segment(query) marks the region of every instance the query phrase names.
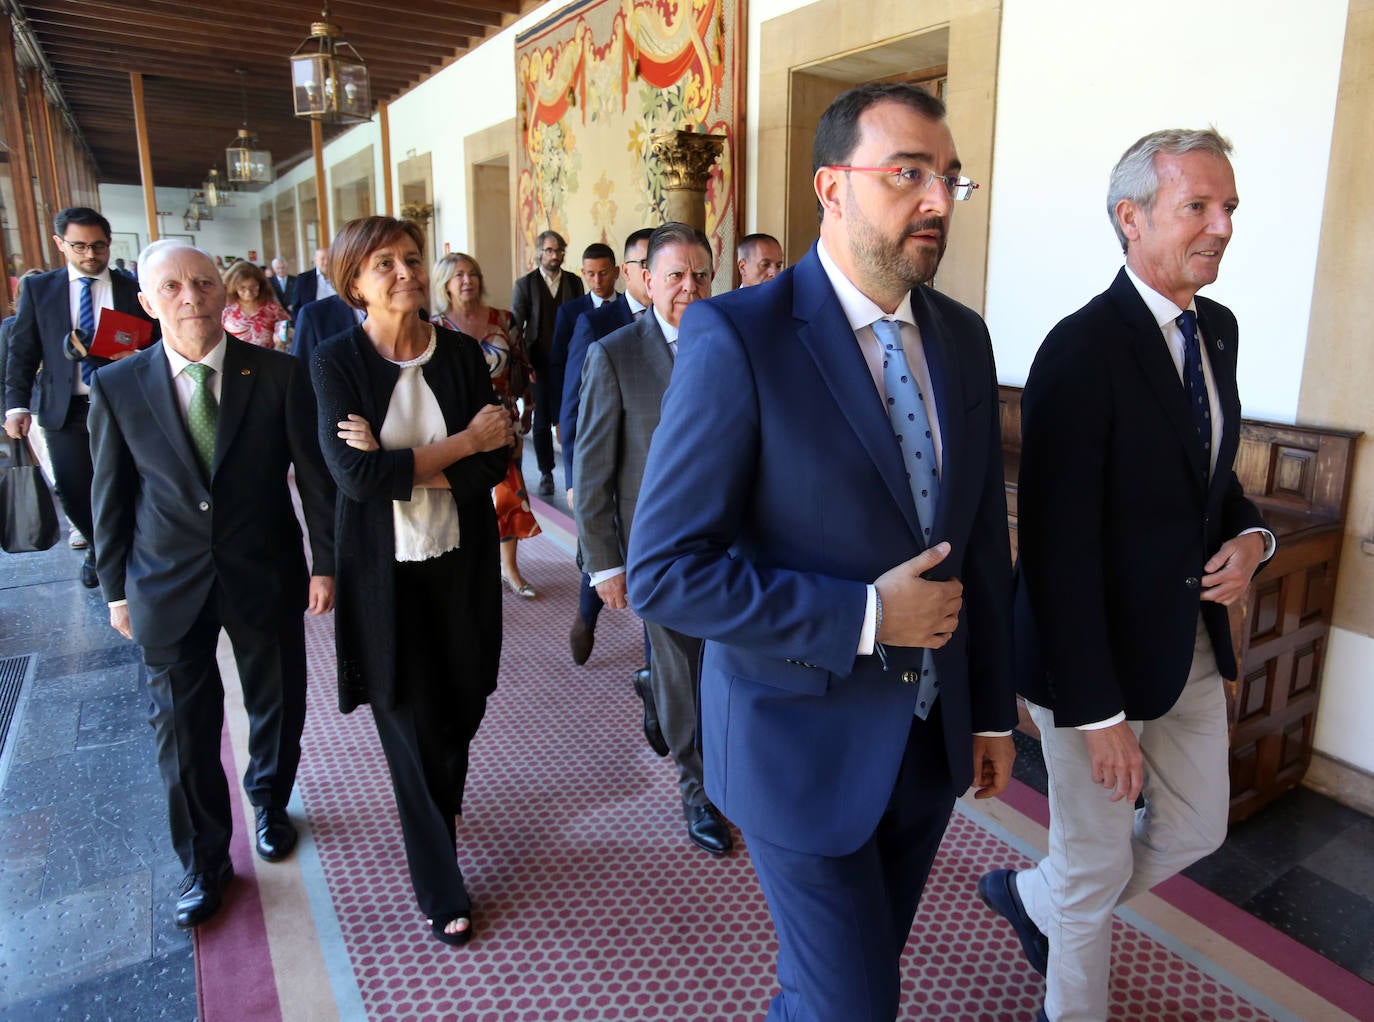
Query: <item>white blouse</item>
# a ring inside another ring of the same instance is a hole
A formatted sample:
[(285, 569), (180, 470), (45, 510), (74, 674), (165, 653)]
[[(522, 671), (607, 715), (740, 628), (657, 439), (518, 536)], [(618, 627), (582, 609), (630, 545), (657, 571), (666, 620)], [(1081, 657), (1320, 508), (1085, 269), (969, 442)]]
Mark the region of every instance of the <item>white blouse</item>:
[[(422, 368), (433, 356), (438, 344), (431, 326), (430, 342), (425, 351), (413, 360), (395, 363), (401, 370), (377, 439), (381, 447), (391, 450), (420, 447), (445, 438), (448, 434), (442, 411), (432, 390), (424, 379)], [(393, 513), (396, 561), (411, 562), (435, 558), (460, 546), (458, 511), (450, 490), (415, 487), (409, 501), (393, 500)]]

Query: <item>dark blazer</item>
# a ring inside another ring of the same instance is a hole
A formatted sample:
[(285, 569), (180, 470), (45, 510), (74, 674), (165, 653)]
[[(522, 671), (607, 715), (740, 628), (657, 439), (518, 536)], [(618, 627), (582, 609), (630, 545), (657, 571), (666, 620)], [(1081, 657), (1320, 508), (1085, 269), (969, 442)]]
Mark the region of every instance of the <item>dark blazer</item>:
[[(629, 546), (629, 602), (644, 618), (706, 640), (701, 671), (701, 731), (707, 791), (714, 803), (744, 831), (792, 850), (829, 856), (849, 855), (873, 834), (893, 789), (912, 725), (918, 686), (903, 683), (903, 672), (920, 670), (922, 649), (890, 647), (887, 671), (878, 656), (857, 656), (868, 583), (925, 548), (897, 443), (869, 369), (814, 249), (767, 286), (743, 289), (691, 305), (684, 315), (677, 360), (648, 462)], [(1010, 668), (1011, 573), (1003, 478), (997, 381), (988, 331), (975, 312), (924, 286), (911, 295), (935, 391), (943, 443), (942, 487), (931, 538), (951, 543), (951, 553), (928, 577), (962, 579), (964, 601), (959, 628), (934, 656), (941, 683), (941, 716), (952, 787), (960, 792), (972, 781), (972, 733), (1012, 729), (1017, 718)]]
[[(367, 701), (389, 710), (396, 705), (395, 564), (393, 501), (410, 499), (414, 481), (414, 455), (410, 449), (362, 452), (348, 446), (337, 437), (337, 423), (351, 413), (361, 415), (379, 433), (400, 371), (396, 365), (380, 356), (361, 328), (325, 340), (316, 350), (310, 367), (318, 399), (318, 440), (339, 490), (335, 516), (338, 551), (335, 600), (339, 706), (345, 714)], [(478, 568), (469, 580), (468, 612), (475, 616), (475, 633), (483, 637), (482, 647), (473, 651), (472, 666), (488, 694), (495, 688), (501, 641), (501, 589), (499, 579), (499, 534), (490, 489), (505, 477), (511, 450), (504, 448), (463, 458), (445, 470), (459, 514), (461, 542)], [(480, 346), (469, 336), (436, 327), (437, 351), (422, 371), (444, 414), (449, 435), (462, 431), (482, 406), (498, 402)]]
[(580, 405), (580, 389), (584, 361), (590, 344), (635, 321), (627, 299), (622, 295), (614, 301), (599, 308), (590, 310), (577, 318), (569, 344), (563, 375), (561, 398), (558, 418), (566, 487), (573, 487), (575, 451)]
[[(595, 309), (592, 296), (587, 292), (580, 296), (559, 306), (556, 313), (554, 330), (549, 351), (547, 376), (551, 405), (551, 421), (559, 424), (562, 398), (565, 388), (565, 371), (568, 359), (569, 348), (574, 328), (582, 315)], [(610, 300), (613, 305), (621, 300), (618, 295)]]
[[(216, 448), (210, 481), (206, 482), (183, 422), (162, 343), (102, 368), (94, 377), (89, 425), (94, 463), (93, 502), (98, 573), (106, 601), (127, 599), (135, 639), (142, 646), (168, 646), (180, 640), (195, 621), (216, 581), (248, 625), (274, 629), (307, 607), (309, 574), (334, 575), (333, 487), (315, 439), (315, 403), (303, 366), (289, 356), (227, 336)], [(308, 526), (312, 565), (308, 571), (288, 480), (292, 466)]]
[[(68, 268), (64, 267), (28, 278), (25, 282), (10, 337), (5, 378), (5, 408), (28, 407), (43, 428), (60, 429), (65, 422), (78, 365), (65, 358), (63, 344), (72, 328)], [(139, 286), (133, 278), (112, 270), (110, 276), (114, 309), (149, 321), (138, 300)], [(154, 336), (160, 336), (160, 329), (155, 323)]]
[(273, 275), (268, 279), (277, 297), (278, 302), (285, 308), (290, 309), (290, 296), (297, 278), (293, 275), (287, 277), (284, 282), (280, 277)]
[(301, 309), (295, 323), (291, 354), (303, 360), (309, 366), (314, 350), (320, 343), (339, 334), (351, 331), (358, 324), (353, 308), (335, 294), (313, 303)]
[(580, 278), (575, 274), (564, 270), (560, 279), (558, 295), (552, 297), (538, 267), (515, 281), (512, 294), (511, 309), (516, 328), (520, 330), (526, 353), (537, 374), (544, 372), (548, 364), (558, 308), (563, 304), (584, 295), (584, 287)]
[(1226, 607), (1199, 599), (1204, 564), (1222, 543), (1247, 528), (1264, 526), (1258, 510), (1245, 496), (1232, 467), (1239, 440), (1241, 406), (1236, 384), (1237, 324), (1229, 309), (1205, 298), (1196, 298), (1199, 325), (1217, 388), (1224, 431), (1210, 480), (1183, 387), (1159, 328), (1123, 268), (1109, 289), (1052, 329), (1034, 359), (1022, 397), (1022, 446), (1018, 492), (1019, 577), (1016, 625), (1020, 693), (1054, 710), (1057, 724), (1068, 726), (1104, 720), (1124, 710), (1129, 719), (1158, 718), (1174, 704), (1190, 673), (1199, 609), (1211, 636), (1222, 676), (1235, 678), (1236, 668)]
[(575, 510), (584, 568), (589, 574), (625, 565), (626, 540), (630, 535), (652, 438), (659, 423), (662, 400), (673, 373), (674, 361), (665, 337), (655, 317), (648, 315), (592, 344), (582, 370), (583, 453), (574, 472)]
[(312, 267), (293, 278), (288, 293), (288, 309), (294, 317), (298, 315), (304, 306), (316, 300), (318, 285), (319, 273), (317, 269)]

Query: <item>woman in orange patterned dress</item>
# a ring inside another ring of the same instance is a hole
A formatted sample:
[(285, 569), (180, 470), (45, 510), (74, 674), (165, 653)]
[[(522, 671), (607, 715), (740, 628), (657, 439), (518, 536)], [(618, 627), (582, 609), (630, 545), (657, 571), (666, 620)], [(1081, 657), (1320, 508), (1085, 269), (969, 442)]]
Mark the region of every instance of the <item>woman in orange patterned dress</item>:
[[(450, 252), (436, 263), (431, 279), (434, 324), (475, 338), (483, 350), (495, 389), (513, 418), (520, 418), (520, 427), (505, 478), (493, 491), (501, 542), (502, 583), (518, 596), (532, 600), (537, 594), (520, 573), (516, 552), (518, 540), (534, 537), (541, 531), (529, 505), (521, 465), (522, 443), (520, 439), (529, 430), (531, 406), (530, 380), (532, 370), (508, 310), (490, 307), (485, 302), (486, 291), (479, 263), (470, 255)], [(516, 402), (524, 399), (524, 413), (522, 418)]]

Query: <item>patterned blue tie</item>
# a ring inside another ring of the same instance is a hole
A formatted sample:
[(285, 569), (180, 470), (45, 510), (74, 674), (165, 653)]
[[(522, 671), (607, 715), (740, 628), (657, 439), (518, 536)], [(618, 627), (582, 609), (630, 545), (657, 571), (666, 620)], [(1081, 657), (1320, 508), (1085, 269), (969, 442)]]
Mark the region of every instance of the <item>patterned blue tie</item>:
[[(899, 323), (888, 320), (878, 320), (871, 325), (883, 349), (884, 387), (887, 397), (887, 410), (898, 443), (922, 530), (923, 543), (928, 547), (932, 542), (932, 528), (939, 496), (940, 482), (930, 423), (921, 391), (904, 352)], [(922, 660), (920, 684), (917, 695), (916, 715), (925, 720), (938, 694), (938, 681), (933, 659), (933, 651), (926, 648)]]
[(1193, 419), (1202, 448), (1205, 462), (1210, 474), (1212, 430), (1210, 407), (1202, 364), (1199, 338), (1196, 329), (1196, 313), (1190, 310), (1184, 312), (1175, 320), (1184, 338), (1183, 378)]
[[(95, 279), (91, 277), (81, 277), (82, 289), (79, 301), (79, 329), (85, 334), (85, 343), (88, 347), (94, 339), (96, 330), (96, 323), (92, 289)], [(83, 382), (89, 386), (96, 366), (87, 361), (82, 361), (80, 368)]]

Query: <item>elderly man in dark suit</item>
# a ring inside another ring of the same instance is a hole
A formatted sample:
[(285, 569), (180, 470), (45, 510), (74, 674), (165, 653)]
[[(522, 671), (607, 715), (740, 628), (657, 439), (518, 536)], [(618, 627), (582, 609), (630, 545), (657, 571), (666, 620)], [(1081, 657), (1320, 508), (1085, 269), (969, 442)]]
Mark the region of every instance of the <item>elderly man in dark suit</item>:
[(1033, 967), (1048, 976), (1041, 1019), (1086, 1021), (1107, 1018), (1112, 909), (1217, 848), (1225, 836), (1229, 796), (1227, 715), (1222, 680), (1237, 674), (1226, 607), (1238, 600), (1275, 542), (1233, 472), (1242, 416), (1236, 381), (1238, 329), (1230, 310), (1196, 294), (1216, 279), (1238, 201), (1228, 142), (1214, 131), (1171, 130), (1145, 135), (1126, 151), (1111, 174), (1107, 206), (1127, 263), (1107, 291), (1055, 326), (1037, 353), (1023, 393), (1019, 517), (1020, 579), (1015, 611), (1020, 690), (1041, 733), (1050, 780), (1050, 854), (1031, 870), (990, 872), (978, 882), (983, 901), (1012, 922)]
[(329, 248), (321, 247), (314, 250), (312, 267), (293, 278), (287, 292), (287, 308), (296, 323), (302, 310), (310, 304), (336, 294), (329, 277)]
[[(177, 926), (194, 927), (214, 915), (231, 872), (231, 806), (220, 758), (223, 691), (215, 653), (221, 627), (232, 641), (248, 715), (250, 762), (243, 783), (256, 812), (256, 851), (272, 862), (289, 855), (297, 836), (286, 810), (298, 764), (305, 711), (305, 655), (302, 613), (322, 614), (332, 607), (334, 486), (316, 441), (316, 407), (307, 369), (297, 359), (231, 338), (219, 325), (226, 292), (210, 256), (181, 242), (155, 242), (140, 257), (144, 307), (162, 323), (163, 342), (99, 371), (92, 389), (95, 536), (100, 574), (113, 628), (142, 647), (173, 843), (187, 873), (174, 909)], [(308, 573), (288, 479), (293, 467), (309, 531), (312, 565)]]
[[(574, 468), (574, 506), (585, 567), (603, 602), (613, 611), (626, 609), (625, 547), (633, 534), (641, 480), (677, 354), (677, 333), (682, 314), (694, 301), (707, 296), (713, 277), (711, 243), (700, 231), (679, 222), (658, 227), (650, 237), (647, 255), (652, 313), (590, 345), (582, 371), (579, 453)], [(677, 767), (689, 838), (712, 854), (725, 855), (732, 846), (731, 834), (704, 791), (701, 756), (696, 744), (696, 682), (701, 640), (651, 622), (648, 629), (652, 655), (649, 685), (663, 739)]]
[(284, 308), (289, 310), (289, 296), (295, 284), (296, 276), (289, 274), (286, 262), (278, 255), (270, 262), (272, 273), (269, 279), (275, 292), (278, 303)]
[[(6, 433), (15, 438), (27, 436), (34, 414), (45, 431), (58, 496), (68, 518), (88, 541), (93, 539), (91, 504), (92, 465), (87, 421), (92, 366), (80, 366), (64, 357), (64, 342), (76, 327), (93, 336), (102, 310), (108, 308), (144, 319), (148, 318), (139, 303), (137, 281), (109, 269), (110, 226), (108, 220), (94, 209), (75, 207), (62, 210), (54, 220), (55, 238), (68, 263), (63, 267), (26, 280), (9, 341), (5, 379)], [(81, 570), (81, 582), (90, 589), (98, 585), (94, 545), (89, 545)]]
[(532, 423), (533, 440), (540, 477), (538, 492), (544, 496), (552, 496), (554, 489), (552, 473), (555, 464), (552, 433), (553, 409), (556, 400), (549, 385), (549, 358), (558, 309), (562, 304), (583, 295), (583, 286), (578, 277), (561, 269), (566, 250), (566, 243), (559, 233), (550, 230), (540, 234), (536, 240), (538, 251), (538, 266), (516, 281), (512, 291), (511, 306), (515, 329), (520, 331), (527, 355), (534, 370), (533, 390), (534, 404)]
[(987, 798), (1009, 781), (1016, 710), (1010, 672), (1010, 569), (995, 366), (988, 331), (977, 314), (927, 286), (941, 261), (954, 201), (971, 195), (940, 100), (912, 86), (875, 83), (839, 95), (820, 119), (813, 148), (814, 185), (822, 213), (820, 243), (766, 286), (740, 289), (692, 306), (683, 317), (680, 352), (639, 496), (628, 559), (630, 604), (649, 621), (704, 639), (700, 700), (707, 792), (743, 833), (777, 930), (780, 991), (767, 1016), (771, 1022), (890, 1022), (898, 1014), (901, 954), (955, 798), (973, 782)]

